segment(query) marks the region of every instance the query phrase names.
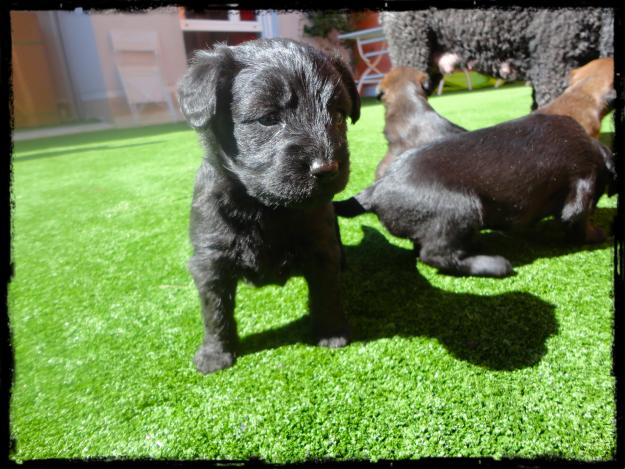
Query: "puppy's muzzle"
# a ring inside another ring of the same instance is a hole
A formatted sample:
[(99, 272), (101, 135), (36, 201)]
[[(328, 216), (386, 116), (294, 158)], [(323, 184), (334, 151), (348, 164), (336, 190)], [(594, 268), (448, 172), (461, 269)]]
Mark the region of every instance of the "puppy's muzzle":
[(311, 174), (317, 179), (322, 182), (330, 181), (338, 175), (339, 171), (339, 163), (336, 161), (331, 161), (317, 160), (312, 163), (310, 170)]

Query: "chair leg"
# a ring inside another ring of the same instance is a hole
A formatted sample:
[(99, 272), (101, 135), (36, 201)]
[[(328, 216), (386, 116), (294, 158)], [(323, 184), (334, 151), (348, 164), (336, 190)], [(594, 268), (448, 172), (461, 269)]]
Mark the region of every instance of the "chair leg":
[(135, 104), (133, 103), (128, 103), (130, 108), (133, 119), (134, 122), (137, 123), (139, 122), (139, 117), (138, 110)]
[(445, 77), (443, 76), (439, 82), (439, 83), (437, 87), (437, 95), (439, 96), (442, 94), (443, 90), (444, 83), (445, 81)]
[(467, 69), (466, 68), (462, 68), (463, 72), (464, 72), (468, 90), (472, 91), (472, 81), (469, 73)]
[(178, 117), (175, 111), (171, 97), (171, 96), (168, 90), (165, 90), (166, 103), (170, 114), (172, 118), (173, 121), (177, 121)]

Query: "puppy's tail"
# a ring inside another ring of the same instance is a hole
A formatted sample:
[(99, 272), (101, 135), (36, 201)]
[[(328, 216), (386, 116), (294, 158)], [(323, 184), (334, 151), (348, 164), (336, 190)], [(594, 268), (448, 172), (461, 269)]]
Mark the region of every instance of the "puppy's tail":
[(336, 215), (346, 218), (352, 218), (371, 211), (371, 208), (369, 202), (369, 198), (373, 185), (355, 196), (345, 200), (333, 202), (334, 210)]

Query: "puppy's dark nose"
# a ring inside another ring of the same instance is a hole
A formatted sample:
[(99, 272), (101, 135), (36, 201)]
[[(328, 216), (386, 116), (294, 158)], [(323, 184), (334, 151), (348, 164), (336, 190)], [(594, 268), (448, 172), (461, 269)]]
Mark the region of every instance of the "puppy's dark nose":
[(312, 163), (310, 171), (313, 176), (321, 180), (329, 180), (334, 178), (338, 174), (339, 170), (339, 163), (336, 161), (329, 161), (317, 160)]

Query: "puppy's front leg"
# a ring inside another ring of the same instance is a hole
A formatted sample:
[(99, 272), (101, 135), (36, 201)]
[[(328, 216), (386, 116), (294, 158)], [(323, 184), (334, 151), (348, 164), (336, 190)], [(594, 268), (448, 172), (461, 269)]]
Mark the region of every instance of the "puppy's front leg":
[(194, 364), (199, 372), (206, 374), (232, 366), (235, 361), (235, 351), (238, 339), (234, 317), (234, 308), (237, 280), (234, 276), (224, 272), (223, 267), (204, 259), (194, 256), (189, 263), (189, 267), (195, 282), (199, 294), (204, 325), (204, 335), (203, 342), (194, 356)]
[(309, 308), (313, 324), (313, 329), (318, 345), (333, 348), (345, 346), (349, 341), (349, 330), (342, 303), (340, 282), (341, 258), (339, 245), (335, 245), (331, 249), (318, 252), (309, 259), (304, 268), (304, 275), (308, 284), (309, 296)]

